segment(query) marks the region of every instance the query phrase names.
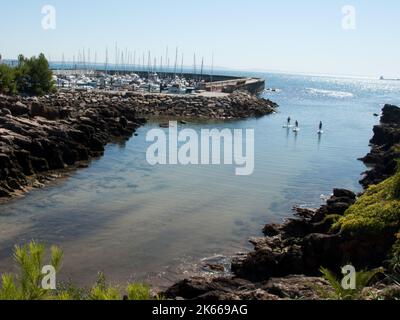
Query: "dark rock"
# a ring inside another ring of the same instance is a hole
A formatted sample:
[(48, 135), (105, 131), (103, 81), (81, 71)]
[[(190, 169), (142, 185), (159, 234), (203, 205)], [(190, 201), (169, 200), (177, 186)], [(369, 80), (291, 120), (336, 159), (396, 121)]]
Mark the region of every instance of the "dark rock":
[(249, 253), (244, 259), (243, 257), (237, 258), (232, 261), (232, 272), (239, 277), (255, 281), (259, 281), (267, 279), (278, 274), (278, 265), (277, 254), (273, 252), (272, 248), (265, 247), (265, 248)]
[(11, 197), (11, 193), (7, 190), (1, 187), (0, 188), (0, 198), (3, 197), (3, 198), (6, 197)]
[(310, 233), (311, 229), (311, 225), (310, 222), (304, 219), (289, 219), (281, 226), (282, 236), (284, 238), (301, 238), (305, 236)]
[(310, 222), (314, 224), (323, 221), (328, 214), (328, 208), (326, 205), (322, 205), (316, 212), (315, 215), (311, 218)]
[(4, 116), (8, 115), (12, 115), (11, 111), (9, 109), (5, 108), (1, 109), (0, 110), (0, 114)]
[(28, 151), (24, 150), (16, 150), (14, 153), (17, 160), (22, 169), (24, 174), (28, 176), (32, 175), (34, 173), (31, 162), (30, 158), (30, 154)]
[(225, 271), (225, 267), (223, 265), (219, 264), (207, 264), (205, 267), (211, 271), (218, 272), (223, 272)]
[(334, 271), (343, 260), (343, 252), (339, 249), (342, 242), (342, 239), (340, 235), (334, 235), (320, 234), (314, 233), (316, 234), (311, 234), (305, 237), (303, 243), (303, 255), (304, 267), (308, 275), (314, 275), (318, 274), (321, 266), (326, 267)]
[(340, 198), (348, 198), (354, 200), (355, 200), (357, 196), (356, 195), (355, 193), (349, 190), (343, 189), (334, 189), (334, 191), (333, 193), (335, 197)]
[(29, 109), (26, 105), (19, 101), (14, 104), (12, 104), (9, 106), (9, 110), (10, 110), (12, 115), (15, 116), (20, 116), (29, 113)]
[(188, 300), (197, 299), (201, 296), (203, 296), (203, 300), (221, 300), (221, 296), (223, 296), (231, 298), (235, 291), (239, 288), (250, 284), (250, 282), (241, 279), (229, 278), (217, 278), (195, 277), (193, 278), (184, 280), (169, 288), (164, 294), (166, 298), (170, 299), (183, 298)]
[(383, 112), (382, 115), (381, 122), (384, 123), (392, 123), (399, 124), (400, 122), (400, 108), (396, 106), (387, 104), (388, 105), (385, 105), (382, 111)]
[(325, 297), (321, 297), (321, 293), (332, 293), (333, 290), (330, 284), (325, 280), (321, 278), (301, 276), (297, 275), (295, 275), (282, 278), (274, 278), (270, 279), (267, 283), (262, 286), (262, 289), (271, 294), (281, 299), (290, 299), (294, 300), (298, 299), (307, 300), (319, 300), (327, 298)]
[(310, 219), (314, 217), (316, 213), (316, 210), (307, 208), (302, 208), (296, 207), (294, 208), (295, 214), (295, 215), (301, 218), (306, 219)]
[(281, 231), (281, 225), (275, 224), (269, 224), (265, 226), (263, 230), (264, 235), (268, 237), (273, 237), (279, 235)]
[(400, 108), (392, 105), (385, 105), (382, 113), (381, 124), (374, 127), (374, 135), (371, 141), (372, 147), (371, 151), (368, 155), (361, 159), (363, 161), (367, 164), (371, 164), (375, 165), (372, 169), (366, 172), (364, 178), (359, 182), (366, 188), (371, 185), (379, 183), (391, 176), (397, 171), (397, 164), (396, 160), (400, 157)]
[[(331, 203), (330, 201), (327, 206), (328, 212), (329, 214), (333, 214), (342, 215), (348, 210), (352, 203), (339, 201), (334, 200), (332, 201), (331, 199)], [(342, 200), (344, 199), (340, 199), (338, 200)]]

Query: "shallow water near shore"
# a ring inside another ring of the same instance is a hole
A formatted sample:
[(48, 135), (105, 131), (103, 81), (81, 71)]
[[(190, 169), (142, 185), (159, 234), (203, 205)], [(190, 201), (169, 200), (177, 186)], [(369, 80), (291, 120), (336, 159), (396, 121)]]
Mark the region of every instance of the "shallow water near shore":
[[(321, 205), (321, 195), (329, 195), (334, 187), (346, 188), (361, 192), (358, 182), (366, 168), (358, 159), (368, 152), (373, 125), (380, 120), (372, 114), (379, 113), (385, 103), (400, 104), (400, 82), (358, 79), (269, 74), (253, 74), (266, 78), (268, 87), (277, 88), (275, 92), (267, 91), (262, 95), (280, 104), (279, 113), (261, 118), (224, 123), (179, 125), (180, 128), (192, 128), (198, 131), (203, 128), (255, 128), (255, 170), (253, 175), (246, 177), (236, 176), (234, 166), (150, 166), (146, 161), (146, 150), (149, 144), (145, 140), (147, 130), (158, 127), (157, 123), (150, 123), (138, 130), (138, 136), (124, 143), (109, 143), (103, 157), (93, 161), (87, 169), (82, 169), (49, 187), (34, 191), (22, 198), (0, 206), (0, 273), (13, 271), (11, 255), (13, 246), (33, 239), (61, 246), (65, 252), (62, 279), (72, 278), (76, 284), (87, 285), (96, 281), (97, 271), (103, 271), (112, 282), (123, 283), (133, 280), (146, 281), (161, 287), (197, 271), (202, 259), (211, 257), (215, 260), (249, 248), (247, 241), (248, 237), (260, 235), (264, 224), (281, 221), (292, 214), (291, 209), (294, 205), (317, 206)], [(282, 127), (288, 116), (299, 121), (301, 130), (297, 135)], [(324, 122), (324, 135), (317, 136), (319, 120)]]

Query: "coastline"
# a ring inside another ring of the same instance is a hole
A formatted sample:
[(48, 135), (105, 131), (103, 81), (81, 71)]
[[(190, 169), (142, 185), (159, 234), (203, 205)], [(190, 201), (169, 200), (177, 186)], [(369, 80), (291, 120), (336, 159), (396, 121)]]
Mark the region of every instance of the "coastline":
[[(265, 226), (263, 232), (266, 237), (251, 238), (250, 242), (255, 248), (249, 253), (236, 255), (231, 264), (232, 276), (226, 277), (217, 275), (195, 277), (178, 282), (163, 293), (170, 299), (205, 300), (266, 300), (297, 299), (314, 300), (325, 299), (333, 290), (328, 281), (321, 277), (320, 267), (324, 267), (337, 272), (341, 266), (350, 262), (359, 270), (363, 270), (382, 267), (396, 240), (396, 229), (388, 230), (382, 234), (372, 236), (361, 233), (347, 233), (334, 229), (335, 225), (364, 194), (356, 194), (349, 190), (335, 189), (332, 196), (326, 204), (317, 209), (294, 208), (295, 217), (288, 219), (282, 224), (270, 224)], [(371, 186), (379, 183), (396, 174), (396, 160), (399, 156), (400, 128), (400, 108), (390, 105), (385, 105), (380, 124), (374, 127), (374, 136), (371, 141), (371, 152), (362, 160), (368, 164), (376, 164), (373, 168), (365, 173), (364, 179), (360, 182), (366, 190)], [(390, 299), (393, 290), (399, 290), (395, 286), (377, 284), (365, 291), (378, 296)], [(365, 299), (373, 298), (366, 293)]]
[(21, 196), (33, 188), (40, 188), (58, 177), (88, 165), (92, 159), (102, 156), (106, 144), (117, 138), (128, 139), (149, 119), (200, 120), (230, 120), (264, 116), (273, 113), (278, 106), (271, 101), (257, 97), (245, 92), (235, 92), (229, 95), (213, 96), (186, 96), (155, 94), (142, 94), (130, 92), (94, 92), (90, 93), (70, 92), (62, 92), (48, 96), (29, 98), (0, 95), (0, 162), (1, 166), (0, 179), (0, 203)]

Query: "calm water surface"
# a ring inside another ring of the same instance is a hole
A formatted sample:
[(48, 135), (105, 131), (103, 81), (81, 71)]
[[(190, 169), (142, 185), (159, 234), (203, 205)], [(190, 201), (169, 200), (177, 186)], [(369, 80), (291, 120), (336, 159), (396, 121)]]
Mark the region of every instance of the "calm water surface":
[[(103, 157), (92, 162), (91, 166), (50, 187), (32, 192), (24, 198), (0, 206), (0, 272), (13, 271), (11, 256), (13, 245), (35, 239), (46, 243), (60, 245), (65, 251), (63, 278), (72, 278), (76, 283), (84, 285), (94, 282), (98, 271), (104, 271), (110, 280), (121, 283), (131, 280), (147, 280), (157, 285), (165, 285), (195, 269), (203, 258), (231, 254), (248, 248), (247, 238), (260, 235), (263, 224), (277, 222), (291, 215), (291, 208), (295, 205), (318, 206), (321, 202), (321, 195), (329, 195), (334, 186), (361, 190), (358, 182), (365, 167), (357, 159), (369, 152), (368, 142), (372, 135), (372, 127), (379, 120), (372, 114), (379, 113), (384, 103), (400, 104), (400, 82), (270, 74), (256, 74), (267, 79), (267, 85), (279, 90), (263, 94), (281, 105), (278, 113), (264, 118), (218, 124), (191, 124), (184, 126), (199, 130), (203, 128), (255, 128), (255, 173), (250, 177), (236, 177), (232, 166), (164, 166), (152, 167), (146, 163), (145, 155), (148, 144), (145, 140), (146, 132), (158, 124), (149, 124), (139, 130), (139, 135), (122, 144), (109, 144)], [(289, 115), (300, 123), (301, 131), (298, 135), (281, 127)], [(325, 134), (318, 138), (317, 127), (321, 119), (325, 125)]]

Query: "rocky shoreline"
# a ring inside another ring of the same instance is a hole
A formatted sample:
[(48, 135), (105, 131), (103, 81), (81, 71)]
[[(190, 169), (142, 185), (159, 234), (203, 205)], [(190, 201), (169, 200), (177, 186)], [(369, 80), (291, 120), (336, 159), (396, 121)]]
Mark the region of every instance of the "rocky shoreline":
[(398, 107), (391, 105), (385, 105), (383, 111), (380, 125), (374, 126), (374, 136), (371, 142), (372, 147), (371, 151), (368, 155), (361, 159), (365, 164), (373, 166), (371, 170), (366, 172), (365, 176), (361, 183), (364, 187), (381, 182), (391, 176), (395, 173), (397, 164), (396, 159), (400, 159), (400, 149), (399, 145), (400, 139), (400, 113)]
[(264, 116), (275, 112), (278, 105), (272, 101), (260, 98), (245, 91), (237, 91), (231, 94), (211, 96), (195, 95), (144, 94), (129, 92), (124, 95), (138, 115), (147, 119), (161, 117), (172, 117), (175, 119), (183, 119), (208, 120), (212, 119), (219, 120), (230, 120)]
[(63, 171), (86, 165), (89, 160), (102, 155), (106, 144), (117, 138), (127, 139), (151, 117), (166, 117), (172, 120), (185, 119), (208, 119), (224, 120), (263, 116), (274, 112), (278, 105), (268, 100), (262, 99), (245, 92), (237, 92), (224, 96), (188, 96), (153, 94), (143, 94), (132, 92), (58, 92), (57, 94), (41, 97), (13, 97), (0, 95), (0, 202), (28, 192), (31, 188), (41, 187)]
[[(281, 225), (271, 224), (265, 226), (263, 232), (265, 236), (249, 240), (254, 246), (254, 251), (244, 254), (238, 254), (233, 260), (231, 266), (233, 277), (207, 276), (197, 277), (179, 282), (167, 290), (164, 294), (171, 299), (234, 300), (323, 299), (332, 289), (324, 279), (319, 277), (322, 266), (336, 272), (344, 265), (350, 263), (359, 270), (381, 267), (396, 239), (396, 229), (374, 236), (361, 233), (346, 233), (336, 230), (332, 227), (356, 201), (362, 195), (357, 195), (351, 191), (342, 189), (335, 189), (331, 198), (318, 209), (295, 209), (296, 218), (288, 219)], [(365, 177), (361, 182), (365, 188), (373, 184), (378, 183), (395, 174), (396, 168), (396, 159), (400, 156), (398, 147), (400, 142), (400, 108), (394, 106), (386, 105), (383, 110), (381, 124), (374, 127), (374, 136), (371, 142), (371, 153), (363, 159), (366, 163), (371, 163), (376, 166), (365, 173)], [(392, 287), (378, 287), (369, 289), (383, 297)]]

